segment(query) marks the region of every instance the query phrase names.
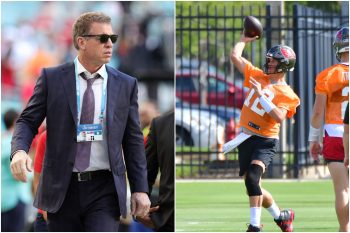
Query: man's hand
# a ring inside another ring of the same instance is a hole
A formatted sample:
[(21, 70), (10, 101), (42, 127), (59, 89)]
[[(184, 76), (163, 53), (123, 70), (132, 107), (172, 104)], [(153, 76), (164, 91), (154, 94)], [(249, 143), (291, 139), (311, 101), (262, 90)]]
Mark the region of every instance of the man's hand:
[(349, 156), (345, 156), (344, 160), (344, 164), (348, 169), (349, 165)]
[(18, 151), (15, 155), (14, 153), (10, 166), (12, 175), (13, 175), (16, 180), (24, 182), (27, 182), (27, 172), (32, 172), (32, 160), (25, 151)]
[(261, 97), (263, 94), (261, 87), (261, 84), (252, 77), (251, 76), (249, 81), (252, 85), (253, 90), (254, 89), (258, 96), (259, 97)]
[(146, 216), (142, 217), (137, 217), (137, 221), (141, 223), (145, 226), (149, 228), (150, 228), (154, 229), (155, 227), (155, 226), (150, 216), (151, 213), (158, 211), (159, 207), (160, 206), (155, 206), (157, 207), (151, 207), (148, 214)]
[(147, 215), (150, 209), (150, 205), (151, 205), (148, 195), (146, 193), (136, 192), (131, 194), (131, 215), (143, 217)]
[(318, 156), (321, 154), (322, 150), (320, 143), (315, 141), (311, 141), (309, 142), (310, 144), (309, 149), (310, 147), (310, 152), (309, 152), (311, 156), (312, 156), (315, 161), (317, 161), (319, 160)]
[(47, 211), (43, 211), (43, 217), (46, 222), (47, 222)]

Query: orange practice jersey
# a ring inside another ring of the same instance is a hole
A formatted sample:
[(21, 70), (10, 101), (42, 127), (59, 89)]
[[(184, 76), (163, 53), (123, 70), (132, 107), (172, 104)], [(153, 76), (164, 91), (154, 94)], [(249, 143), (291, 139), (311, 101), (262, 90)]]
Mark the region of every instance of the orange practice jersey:
[(316, 79), (315, 93), (327, 95), (327, 99), (325, 115), (325, 124), (343, 124), (343, 119), (346, 107), (349, 97), (349, 66), (342, 64), (337, 64), (330, 67), (319, 73)]
[(268, 75), (264, 74), (262, 70), (255, 67), (250, 63), (246, 63), (244, 74), (245, 77), (244, 86), (250, 88), (245, 100), (241, 113), (240, 124), (243, 127), (259, 135), (266, 137), (278, 137), (280, 125), (263, 109), (257, 95), (249, 82), (251, 76), (252, 77), (261, 84), (262, 89), (266, 97), (274, 103), (277, 107), (282, 108), (287, 110), (287, 117), (291, 118), (296, 113), (296, 107), (301, 103), (298, 97), (288, 84), (271, 84)]

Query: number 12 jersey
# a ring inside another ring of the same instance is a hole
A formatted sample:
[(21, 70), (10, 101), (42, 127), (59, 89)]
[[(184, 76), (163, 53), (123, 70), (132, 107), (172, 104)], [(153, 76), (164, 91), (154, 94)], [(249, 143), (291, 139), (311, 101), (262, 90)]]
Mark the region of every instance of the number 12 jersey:
[(279, 108), (284, 108), (287, 112), (287, 117), (290, 118), (295, 114), (297, 106), (300, 106), (300, 100), (288, 84), (284, 83), (272, 84), (269, 79), (268, 75), (264, 74), (262, 70), (253, 66), (250, 62), (246, 64), (244, 72), (244, 86), (250, 88), (249, 92), (248, 92), (242, 109), (240, 121), (240, 126), (260, 136), (272, 138), (278, 138), (280, 124), (269, 115), (262, 107), (258, 97), (251, 85), (249, 81), (251, 76), (252, 77), (261, 84), (262, 91), (267, 98)]

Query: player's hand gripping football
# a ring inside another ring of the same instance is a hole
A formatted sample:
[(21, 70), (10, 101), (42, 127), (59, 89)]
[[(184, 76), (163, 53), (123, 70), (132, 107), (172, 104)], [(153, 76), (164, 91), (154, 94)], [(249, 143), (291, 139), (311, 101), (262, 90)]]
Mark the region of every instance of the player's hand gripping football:
[(240, 41), (246, 43), (253, 41), (259, 38), (258, 36), (254, 37), (247, 37), (244, 35), (244, 31), (243, 33), (242, 31)]

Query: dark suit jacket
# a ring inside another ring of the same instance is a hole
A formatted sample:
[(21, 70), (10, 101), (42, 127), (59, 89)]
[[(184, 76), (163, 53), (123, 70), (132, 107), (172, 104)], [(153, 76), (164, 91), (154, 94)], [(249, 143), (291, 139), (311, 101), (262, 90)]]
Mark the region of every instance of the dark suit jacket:
[(153, 119), (147, 141), (146, 149), (147, 163), (148, 177), (149, 189), (152, 190), (152, 187), (155, 181), (160, 167), (160, 182), (158, 203), (160, 207), (158, 211), (151, 215), (151, 217), (157, 229), (161, 228), (166, 224), (172, 226), (174, 226), (174, 174), (174, 160), (175, 156), (174, 145), (174, 111), (171, 111), (157, 118)]
[[(36, 84), (33, 96), (17, 121), (13, 137), (11, 152), (18, 150), (24, 150), (28, 152), (33, 138), (37, 133), (38, 128), (46, 117), (47, 127), (47, 144), (42, 173), (34, 202), (34, 206), (52, 213), (57, 212), (61, 206), (65, 197), (71, 177), (77, 150), (76, 134), (77, 118), (76, 87), (74, 63), (70, 62), (56, 67), (44, 69)], [(107, 66), (106, 67), (108, 75), (106, 117), (108, 154), (118, 196), (121, 214), (125, 216), (127, 212), (126, 205), (126, 169), (128, 174), (131, 192), (148, 192), (147, 181), (146, 159), (144, 151), (143, 136), (140, 128), (137, 98), (138, 89), (136, 79)], [(123, 159), (124, 152), (125, 166)]]

